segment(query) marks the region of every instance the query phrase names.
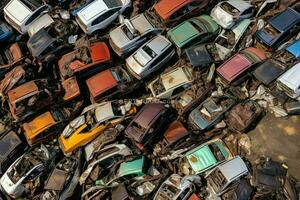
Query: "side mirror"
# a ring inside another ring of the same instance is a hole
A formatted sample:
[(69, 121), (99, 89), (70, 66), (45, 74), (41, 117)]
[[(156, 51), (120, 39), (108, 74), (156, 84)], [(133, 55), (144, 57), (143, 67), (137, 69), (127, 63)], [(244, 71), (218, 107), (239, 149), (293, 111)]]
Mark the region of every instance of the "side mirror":
[(124, 24), (125, 19), (123, 15), (119, 15), (119, 22), (120, 24)]

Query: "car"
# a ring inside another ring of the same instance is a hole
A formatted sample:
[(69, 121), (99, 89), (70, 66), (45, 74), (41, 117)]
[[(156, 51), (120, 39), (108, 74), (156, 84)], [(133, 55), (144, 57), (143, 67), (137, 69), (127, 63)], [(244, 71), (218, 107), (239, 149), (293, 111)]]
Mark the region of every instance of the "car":
[(2, 133), (0, 141), (0, 146), (4, 148), (1, 148), (0, 151), (0, 156), (1, 154), (0, 161), (0, 174), (4, 174), (7, 169), (12, 163), (15, 160), (23, 154), (26, 149), (26, 146), (21, 140), (15, 132), (11, 130), (8, 130), (4, 132), (6, 133)]
[(90, 34), (95, 31), (101, 29), (103, 29), (110, 25), (113, 21), (115, 21), (117, 17), (129, 8), (131, 4), (131, 0), (95, 0), (86, 5), (76, 13), (76, 20), (79, 25), (84, 32), (88, 34)]
[(203, 131), (211, 128), (223, 118), (225, 113), (235, 104), (235, 100), (231, 96), (227, 95), (221, 95), (223, 96), (211, 97), (208, 98), (198, 106), (189, 114), (188, 119), (188, 123), (191, 128), (195, 131)]
[(136, 89), (140, 87), (141, 87), (141, 83), (137, 81), (133, 81), (133, 79), (122, 67), (118, 66), (119, 67), (114, 67), (101, 72), (97, 74), (86, 80), (86, 84), (88, 88), (88, 90), (90, 94), (90, 99), (92, 103), (93, 103), (114, 98), (119, 98), (131, 93)]
[(218, 74), (226, 84), (234, 84), (234, 82), (238, 83), (237, 82), (243, 79), (243, 74), (248, 70), (252, 68), (266, 59), (266, 56), (264, 51), (260, 49), (252, 47), (249, 47), (239, 52), (230, 58), (226, 61), (220, 66), (216, 70)]
[(136, 107), (129, 102), (120, 102), (117, 100), (115, 101), (103, 102), (99, 104), (93, 104), (87, 107), (82, 111), (81, 115), (76, 118), (69, 123), (65, 128), (59, 138), (59, 144), (64, 154), (68, 155), (79, 147), (83, 147), (94, 139), (100, 134), (107, 128), (111, 126), (113, 127), (120, 123), (127, 118), (136, 113)]
[(23, 84), (7, 92), (9, 108), (13, 118), (16, 121), (22, 121), (36, 113), (42, 109), (48, 106), (53, 103), (53, 97), (51, 93), (45, 86), (46, 79), (38, 79), (36, 80), (30, 81)]
[(171, 108), (167, 105), (160, 103), (148, 103), (137, 113), (125, 130), (126, 136), (130, 138), (135, 144), (139, 149), (143, 149), (151, 145), (155, 140), (159, 140), (162, 136), (163, 130), (165, 126), (171, 122), (172, 118)]
[(133, 76), (139, 80), (146, 78), (163, 67), (166, 63), (172, 59), (176, 52), (171, 42), (165, 37), (161, 35), (157, 35), (148, 41), (130, 56), (126, 60), (126, 66), (128, 70)]
[[(196, 189), (196, 188), (193, 182), (189, 178), (185, 177), (181, 177), (180, 175), (176, 174), (172, 174), (168, 179), (163, 182), (153, 198), (153, 200), (188, 200), (188, 199), (193, 193)], [(200, 177), (194, 177), (194, 179), (200, 180)]]
[(47, 4), (44, 4), (44, 1), (40, 0), (11, 0), (4, 8), (4, 17), (7, 22), (20, 33), (23, 34), (27, 33), (28, 29), (32, 23), (33, 23), (37, 20), (46, 12), (48, 12), (51, 8), (51, 6)]
[(217, 35), (219, 31), (219, 27), (217, 23), (213, 21), (213, 20), (210, 16), (206, 15), (200, 15), (202, 16), (194, 17), (183, 22), (175, 27), (171, 29), (167, 32), (167, 35), (170, 40), (176, 47), (179, 55), (182, 53), (185, 48), (202, 43), (205, 43), (214, 40), (214, 39)]
[(100, 71), (104, 70), (110, 66), (111, 59), (111, 55), (107, 45), (103, 42), (93, 42), (87, 46), (83, 46), (78, 48), (71, 52), (64, 55), (59, 59), (58, 64), (59, 69), (61, 77), (64, 80), (73, 76), (86, 77)]
[(155, 146), (154, 151), (157, 155), (163, 155), (167, 154), (171, 151), (174, 151), (184, 147), (187, 141), (189, 141), (190, 132), (185, 127), (179, 120), (176, 120), (172, 122), (164, 133), (162, 140), (158, 142)]
[(26, 82), (26, 73), (22, 66), (20, 65), (18, 65), (5, 74), (4, 78), (0, 81), (0, 96), (3, 100), (4, 99), (7, 97), (7, 92), (17, 85), (23, 83), (21, 82)]
[(249, 3), (249, 2), (241, 0), (230, 0), (226, 1), (222, 1), (215, 6), (212, 10), (210, 14), (214, 21), (216, 21), (219, 25), (225, 29), (229, 29), (237, 23), (243, 19), (245, 19), (249, 18), (253, 16), (255, 10), (254, 6)]
[(252, 187), (247, 179), (242, 179), (236, 184), (230, 187), (230, 185), (227, 190), (221, 195), (221, 199), (225, 199), (238, 200), (247, 200), (252, 198), (255, 189)]
[(172, 70), (159, 76), (159, 77), (153, 80), (148, 86), (151, 92), (153, 97), (163, 99), (172, 99), (178, 96), (184, 91), (192, 86), (194, 81), (194, 76), (193, 76), (191, 68), (185, 67), (186, 66), (182, 67), (179, 67)]
[(1, 51), (0, 56), (0, 67), (1, 65), (0, 72), (0, 80), (4, 77), (6, 73), (14, 67), (18, 65), (22, 64), (25, 59), (25, 52), (27, 52), (27, 50), (25, 47), (24, 43), (20, 43), (22, 42), (18, 43), (14, 43), (7, 48), (3, 48), (3, 51)]
[(81, 174), (79, 182), (81, 185), (84, 184), (89, 177), (93, 170), (98, 166), (105, 169), (108, 169), (115, 165), (118, 162), (129, 156), (133, 155), (132, 151), (124, 144), (112, 144), (104, 147), (100, 150), (96, 152), (93, 159), (89, 161), (89, 163), (85, 171)]
[(1, 190), (6, 194), (13, 198), (18, 198), (23, 194), (29, 192), (30, 188), (31, 187), (27, 185), (33, 185), (36, 187), (40, 187), (40, 184), (36, 184), (39, 180), (43, 180), (47, 176), (47, 172), (55, 165), (58, 159), (59, 155), (59, 151), (53, 147), (47, 147), (43, 145), (41, 147), (37, 147), (24, 154), (15, 161), (10, 166), (1, 178), (0, 180)]
[(281, 45), (299, 32), (300, 28), (300, 13), (299, 13), (295, 10), (289, 7), (287, 9), (282, 12), (277, 14), (267, 21), (264, 27), (256, 32), (255, 36), (257, 40), (261, 43), (266, 46), (269, 51), (273, 51), (275, 50)]
[(205, 9), (209, 2), (208, 0), (175, 0), (170, 3), (170, 1), (166, 0), (159, 0), (154, 6), (154, 11), (153, 11), (156, 17), (160, 22), (162, 24), (166, 26), (173, 26), (177, 24), (185, 19), (189, 18), (193, 15), (198, 14)]
[(63, 38), (58, 37), (55, 35), (51, 35), (43, 28), (36, 33), (31, 37), (29, 39), (27, 42), (27, 46), (36, 63), (37, 64), (41, 65), (45, 64), (47, 66), (57, 60), (57, 57), (70, 51), (71, 48), (69, 44), (64, 42)]
[(154, 24), (152, 19), (145, 13), (141, 13), (129, 19), (125, 19), (121, 21), (121, 25), (117, 27), (109, 32), (109, 41), (110, 45), (114, 51), (118, 56), (124, 57), (143, 44), (153, 36), (163, 31), (163, 29), (158, 27)]
[(300, 62), (292, 67), (277, 79), (277, 87), (278, 89), (283, 91), (286, 95), (292, 98), (296, 98), (300, 96), (300, 79), (297, 75), (300, 71)]
[(233, 156), (229, 149), (221, 139), (214, 139), (202, 144), (195, 148), (189, 151), (184, 154), (183, 158), (181, 158), (179, 162), (180, 170), (186, 175), (199, 174), (203, 174), (207, 172), (214, 167), (223, 162), (227, 160), (230, 160)]
[(27, 143), (31, 146), (33, 146), (54, 137), (63, 129), (68, 117), (62, 110), (51, 110), (53, 111), (48, 111), (38, 116), (32, 120), (24, 123), (23, 122), (22, 126)]
[(0, 42), (9, 42), (13, 41), (14, 37), (14, 34), (11, 26), (10, 26), (6, 23), (2, 21), (0, 21)]
[(240, 179), (249, 174), (249, 171), (247, 166), (240, 156), (235, 156), (235, 157), (217, 166), (206, 175), (205, 178), (207, 181), (207, 190), (208, 194), (206, 197), (207, 200), (214, 200), (220, 198), (221, 195), (225, 192), (228, 187), (233, 185), (239, 181)]
[(269, 85), (288, 69), (299, 60), (300, 56), (300, 39), (298, 39), (284, 48), (280, 50), (278, 50), (273, 54), (272, 58), (265, 61), (254, 70), (253, 73), (254, 77), (261, 82), (266, 85)]
[(83, 167), (84, 161), (82, 154), (82, 151), (78, 151), (76, 154), (70, 157), (65, 157), (61, 159), (50, 173), (44, 185), (44, 191), (42, 195), (41, 194), (41, 199), (67, 199), (71, 197), (75, 191), (76, 187), (78, 183), (79, 177), (81, 173)]

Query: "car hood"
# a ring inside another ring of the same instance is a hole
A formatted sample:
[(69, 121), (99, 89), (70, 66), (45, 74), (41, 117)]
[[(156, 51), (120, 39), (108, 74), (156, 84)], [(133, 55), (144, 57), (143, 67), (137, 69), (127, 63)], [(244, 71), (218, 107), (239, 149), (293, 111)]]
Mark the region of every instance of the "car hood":
[(197, 151), (192, 153), (192, 154), (186, 156), (191, 167), (195, 173), (198, 173), (214, 165), (217, 161), (215, 157), (208, 146), (205, 146), (203, 147)]
[(214, 61), (213, 60), (207, 50), (205, 45), (199, 45), (201, 46), (192, 47), (186, 50), (186, 53), (189, 60), (194, 67), (197, 67), (205, 65), (210, 64)]
[(16, 19), (17, 23), (20, 24), (32, 14), (32, 11), (30, 10), (19, 1), (17, 0), (12, 0), (5, 8), (5, 13), (10, 15), (11, 16), (15, 19)]
[(171, 39), (176, 45), (177, 46), (181, 48), (183, 46), (188, 42), (195, 37), (199, 35), (199, 33), (195, 27), (190, 23), (189, 22), (185, 22), (183, 23), (171, 30), (170, 31), (168, 34)]
[(232, 16), (228, 13), (218, 6), (217, 6), (212, 10), (211, 15), (211, 16), (213, 19), (215, 21), (221, 26), (226, 29), (231, 28), (232, 25), (234, 24)]
[(130, 40), (122, 30), (121, 27), (126, 25), (121, 25), (123, 26), (120, 26), (113, 30), (109, 33), (110, 37), (110, 38), (115, 45), (119, 48), (122, 48), (130, 42)]

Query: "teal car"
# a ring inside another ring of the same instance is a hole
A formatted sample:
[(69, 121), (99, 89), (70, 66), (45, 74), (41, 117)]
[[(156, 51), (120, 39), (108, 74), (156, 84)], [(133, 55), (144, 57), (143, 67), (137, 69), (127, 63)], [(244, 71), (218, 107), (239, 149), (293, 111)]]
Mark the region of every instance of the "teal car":
[(180, 169), (183, 173), (187, 175), (196, 174), (201, 174), (206, 172), (216, 166), (222, 162), (230, 159), (233, 157), (231, 153), (227, 147), (221, 139), (213, 139), (193, 149), (186, 153), (180, 163)]
[(210, 16), (206, 15), (200, 15), (202, 16), (195, 17), (187, 20), (168, 31), (167, 35), (170, 40), (174, 43), (178, 50), (181, 55), (182, 49), (202, 43), (204, 43), (212, 41), (217, 35), (219, 31), (219, 26)]

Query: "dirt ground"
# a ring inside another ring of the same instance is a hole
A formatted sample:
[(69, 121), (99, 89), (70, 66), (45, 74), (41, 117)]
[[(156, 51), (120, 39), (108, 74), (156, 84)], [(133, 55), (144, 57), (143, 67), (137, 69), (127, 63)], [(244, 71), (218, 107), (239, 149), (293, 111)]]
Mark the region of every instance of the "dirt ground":
[(287, 163), (289, 167), (289, 173), (300, 181), (300, 116), (292, 116), (284, 118), (277, 118), (271, 114), (267, 114), (260, 122), (255, 129), (248, 134), (251, 140), (252, 144), (252, 159), (256, 158), (260, 156), (266, 156), (270, 157), (275, 160), (283, 161)]

